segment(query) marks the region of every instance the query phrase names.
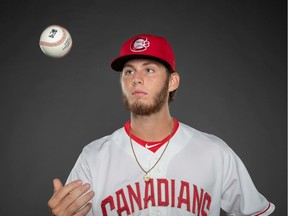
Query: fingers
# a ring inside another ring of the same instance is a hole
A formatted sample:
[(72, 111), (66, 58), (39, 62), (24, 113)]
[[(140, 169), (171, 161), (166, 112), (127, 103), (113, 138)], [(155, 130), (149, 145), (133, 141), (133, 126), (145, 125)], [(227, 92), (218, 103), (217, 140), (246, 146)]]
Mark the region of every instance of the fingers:
[(54, 192), (54, 194), (62, 188), (63, 186), (62, 182), (57, 178), (53, 180)]
[[(68, 209), (72, 208), (76, 210), (82, 207), (90, 200), (86, 200), (90, 197), (85, 196), (86, 194), (85, 193), (90, 189), (90, 185), (86, 183), (77, 187), (68, 194), (67, 196), (63, 197), (62, 201), (61, 202), (61, 206), (60, 210), (63, 209), (70, 208)], [(83, 199), (76, 200), (80, 197)], [(81, 197), (84, 193), (85, 195), (82, 197)], [(76, 201), (77, 200), (77, 203)]]
[[(61, 205), (60, 205), (53, 209), (52, 213), (54, 214), (52, 215), (72, 215), (76, 214), (77, 215), (85, 215), (88, 213), (92, 206), (91, 203), (87, 204), (94, 196), (94, 192), (92, 191), (89, 192), (79, 198), (77, 195), (75, 197), (76, 191), (77, 193), (79, 188), (79, 191), (81, 187), (77, 188), (73, 191), (73, 192), (63, 199)], [(86, 193), (86, 190), (83, 190), (83, 192), (85, 191)], [(77, 197), (76, 199), (74, 198)]]
[(54, 190), (54, 194), (48, 202), (48, 206), (51, 211), (53, 215), (74, 215), (77, 211), (77, 215), (84, 215), (88, 213), (91, 208), (92, 204), (86, 204), (95, 196), (93, 191), (88, 192), (90, 188), (90, 184), (82, 184), (82, 180), (76, 180), (64, 186), (59, 179), (53, 179)]
[(67, 210), (67, 212), (76, 213), (75, 215), (85, 215), (89, 212), (92, 207), (92, 204), (90, 203), (86, 204), (94, 197), (94, 192), (92, 191), (90, 191), (82, 197), (77, 200), (70, 205)]
[(53, 208), (65, 197), (73, 190), (78, 187), (83, 183), (79, 180), (74, 181), (68, 184), (64, 187), (59, 179), (54, 179), (53, 181), (54, 189), (54, 193), (52, 197), (49, 201), (48, 203), (49, 207)]
[(73, 215), (77, 216), (80, 216), (87, 215), (91, 208), (92, 208), (92, 204), (90, 203), (88, 203), (84, 208), (79, 211), (78, 210), (76, 214)]

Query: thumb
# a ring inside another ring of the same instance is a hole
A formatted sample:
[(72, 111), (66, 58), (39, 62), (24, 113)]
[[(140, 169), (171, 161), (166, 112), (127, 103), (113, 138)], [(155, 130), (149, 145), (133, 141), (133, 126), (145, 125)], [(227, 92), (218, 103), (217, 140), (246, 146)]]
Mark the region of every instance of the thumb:
[(54, 190), (54, 194), (58, 192), (56, 191), (59, 191), (63, 186), (62, 182), (57, 178), (56, 177), (53, 181)]

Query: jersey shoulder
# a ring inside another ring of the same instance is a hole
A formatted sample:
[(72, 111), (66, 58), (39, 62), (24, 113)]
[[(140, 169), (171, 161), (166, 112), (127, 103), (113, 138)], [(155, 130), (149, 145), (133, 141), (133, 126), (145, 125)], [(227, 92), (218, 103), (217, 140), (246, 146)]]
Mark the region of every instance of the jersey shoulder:
[(108, 135), (105, 136), (95, 140), (88, 144), (84, 147), (82, 153), (88, 155), (93, 153), (94, 155), (102, 151), (105, 151), (116, 146), (114, 145), (118, 143), (114, 141), (117, 140), (119, 140), (124, 137), (125, 133), (124, 128), (122, 127), (113, 132), (112, 134)]
[(225, 141), (217, 136), (209, 133), (204, 132), (187, 125), (183, 123), (180, 123), (180, 129), (183, 134), (184, 138), (186, 136), (187, 138), (190, 134), (189, 143), (192, 143), (194, 147), (196, 146), (200, 148), (212, 150), (213, 149), (215, 150), (226, 151), (230, 152), (232, 150), (231, 149)]

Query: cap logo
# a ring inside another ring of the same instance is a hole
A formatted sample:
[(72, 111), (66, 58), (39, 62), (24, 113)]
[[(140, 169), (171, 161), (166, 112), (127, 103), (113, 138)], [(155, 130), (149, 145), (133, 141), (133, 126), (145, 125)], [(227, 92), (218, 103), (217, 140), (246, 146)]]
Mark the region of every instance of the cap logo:
[(146, 50), (150, 45), (150, 43), (147, 38), (138, 38), (136, 39), (132, 42), (130, 47), (131, 51), (136, 52), (141, 52)]

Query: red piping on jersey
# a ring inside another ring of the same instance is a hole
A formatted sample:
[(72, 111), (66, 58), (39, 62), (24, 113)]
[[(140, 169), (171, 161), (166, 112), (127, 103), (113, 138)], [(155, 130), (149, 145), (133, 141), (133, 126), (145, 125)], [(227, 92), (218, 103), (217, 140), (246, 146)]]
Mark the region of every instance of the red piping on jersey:
[(255, 216), (259, 216), (266, 212), (267, 212), (271, 205), (269, 201), (268, 207), (263, 211), (254, 215)]
[[(154, 152), (154, 153), (164, 144), (175, 134), (178, 129), (179, 125), (179, 124), (178, 120), (174, 118), (174, 126), (171, 136), (170, 134), (162, 140), (160, 141), (156, 141), (148, 142), (139, 138), (132, 134), (131, 133), (131, 138), (136, 142), (144, 147), (145, 147), (145, 144), (151, 144), (160, 143), (162, 144), (156, 147), (155, 147), (148, 149)], [(127, 121), (124, 126), (124, 128), (129, 137), (130, 134), (130, 121)]]

